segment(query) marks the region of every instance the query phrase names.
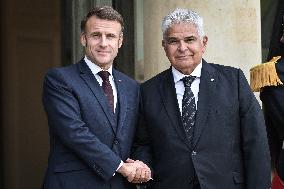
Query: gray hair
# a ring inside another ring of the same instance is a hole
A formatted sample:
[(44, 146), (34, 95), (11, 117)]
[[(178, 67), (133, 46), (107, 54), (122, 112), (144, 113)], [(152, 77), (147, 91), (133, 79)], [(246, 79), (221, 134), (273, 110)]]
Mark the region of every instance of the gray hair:
[(205, 36), (205, 34), (203, 26), (203, 18), (196, 12), (188, 9), (184, 9), (178, 8), (176, 9), (165, 16), (162, 22), (161, 29), (162, 29), (163, 37), (165, 37), (166, 32), (172, 24), (181, 23), (190, 23), (195, 25), (197, 29), (199, 36), (201, 37)]

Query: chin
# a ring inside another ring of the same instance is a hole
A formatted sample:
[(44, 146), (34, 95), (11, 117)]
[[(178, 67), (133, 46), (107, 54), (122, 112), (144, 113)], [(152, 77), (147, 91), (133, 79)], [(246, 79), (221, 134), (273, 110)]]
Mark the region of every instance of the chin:
[(100, 64), (105, 65), (110, 63), (112, 61), (108, 59), (98, 59), (98, 62), (100, 62)]
[(181, 62), (180, 61), (177, 65), (176, 63), (177, 67), (184, 69), (191, 67), (193, 67), (195, 64), (191, 62), (185, 61)]

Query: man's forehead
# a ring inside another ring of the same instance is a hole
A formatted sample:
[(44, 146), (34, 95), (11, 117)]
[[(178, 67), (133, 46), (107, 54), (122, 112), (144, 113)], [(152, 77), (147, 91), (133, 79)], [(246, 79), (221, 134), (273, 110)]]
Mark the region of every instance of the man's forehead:
[(119, 23), (116, 25), (108, 24), (98, 23), (96, 24), (92, 24), (86, 27), (86, 31), (90, 33), (101, 33), (116, 34), (120, 34), (121, 32), (121, 27)]
[(166, 38), (169, 39), (178, 39), (191, 38), (195, 38), (199, 37), (198, 33), (183, 32), (181, 33), (167, 33)]
[(167, 35), (177, 35), (182, 34), (193, 35), (198, 33), (197, 27), (195, 25), (188, 23), (177, 23), (179, 24), (174, 24), (169, 27), (166, 32)]

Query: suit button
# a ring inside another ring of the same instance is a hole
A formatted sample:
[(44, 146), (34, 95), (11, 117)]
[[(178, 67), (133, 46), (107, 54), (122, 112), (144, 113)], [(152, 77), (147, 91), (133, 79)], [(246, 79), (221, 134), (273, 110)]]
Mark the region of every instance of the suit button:
[(194, 156), (198, 154), (197, 153), (196, 151), (192, 151), (192, 154), (190, 155)]
[(114, 140), (114, 144), (117, 145), (119, 144), (119, 141), (118, 140)]

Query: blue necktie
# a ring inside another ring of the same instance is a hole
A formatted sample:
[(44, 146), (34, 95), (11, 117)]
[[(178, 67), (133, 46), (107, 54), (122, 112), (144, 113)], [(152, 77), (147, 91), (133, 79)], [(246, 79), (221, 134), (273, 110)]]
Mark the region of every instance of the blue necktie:
[(195, 98), (193, 93), (191, 89), (191, 85), (194, 80), (197, 77), (191, 76), (187, 76), (182, 79), (185, 89), (182, 101), (182, 123), (186, 134), (188, 139), (192, 143), (193, 134), (195, 122), (196, 113), (196, 109)]

